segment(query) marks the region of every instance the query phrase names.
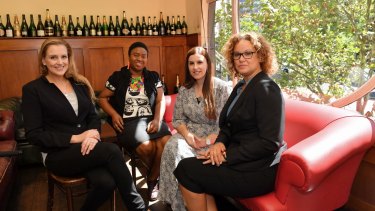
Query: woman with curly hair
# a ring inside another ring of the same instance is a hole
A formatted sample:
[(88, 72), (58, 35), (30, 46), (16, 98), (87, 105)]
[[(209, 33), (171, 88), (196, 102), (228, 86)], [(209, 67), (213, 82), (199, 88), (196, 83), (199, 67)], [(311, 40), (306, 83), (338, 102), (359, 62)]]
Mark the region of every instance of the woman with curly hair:
[(229, 39), (224, 48), (224, 54), (227, 61), (228, 69), (236, 76), (242, 78), (234, 88), (220, 115), (219, 122), (220, 131), (215, 143), (197, 157), (183, 159), (178, 165), (174, 173), (180, 185), (179, 186), (188, 210), (217, 210), (213, 195), (217, 195), (241, 198), (253, 197), (271, 192), (274, 188), (277, 169), (281, 154), (287, 147), (283, 140), (284, 126), (284, 103), (280, 87), (269, 77), (277, 71), (277, 64), (275, 55), (270, 45), (262, 35), (254, 32), (244, 34), (236, 34)]

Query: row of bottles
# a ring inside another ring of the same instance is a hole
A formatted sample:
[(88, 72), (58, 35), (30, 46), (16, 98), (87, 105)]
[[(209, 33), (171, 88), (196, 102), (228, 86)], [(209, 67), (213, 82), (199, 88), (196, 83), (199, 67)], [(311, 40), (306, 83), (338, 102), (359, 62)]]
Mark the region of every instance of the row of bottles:
[(25, 37), (64, 36), (153, 36), (176, 35), (187, 34), (187, 29), (188, 29), (184, 15), (181, 23), (179, 14), (177, 17), (177, 23), (174, 16), (171, 17), (171, 22), (168, 15), (165, 23), (164, 21), (162, 11), (158, 22), (156, 16), (153, 16), (153, 22), (149, 15), (147, 23), (144, 15), (141, 22), (139, 16), (136, 17), (135, 24), (133, 18), (130, 18), (130, 25), (124, 10), (121, 24), (118, 16), (113, 20), (112, 16), (109, 16), (109, 24), (105, 15), (101, 21), (100, 16), (96, 16), (96, 23), (94, 22), (94, 18), (91, 14), (89, 24), (85, 14), (83, 17), (83, 24), (81, 27), (79, 17), (76, 17), (76, 22), (75, 26), (71, 15), (69, 15), (69, 19), (67, 23), (65, 16), (62, 15), (61, 26), (57, 15), (55, 15), (55, 22), (53, 22), (48, 9), (47, 8), (45, 21), (43, 25), (41, 15), (38, 15), (38, 21), (36, 25), (35, 24), (33, 15), (30, 15), (30, 25), (28, 25), (24, 13), (22, 17), (21, 25), (16, 14), (14, 18), (14, 24), (12, 25), (9, 14), (7, 14), (7, 18), (6, 25), (4, 26), (0, 15), (0, 37), (7, 37), (12, 38)]

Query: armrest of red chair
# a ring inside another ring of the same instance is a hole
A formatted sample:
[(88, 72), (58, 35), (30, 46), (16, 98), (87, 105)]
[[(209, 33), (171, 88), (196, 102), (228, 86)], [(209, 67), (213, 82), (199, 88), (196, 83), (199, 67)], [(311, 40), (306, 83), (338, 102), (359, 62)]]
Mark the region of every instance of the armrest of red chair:
[[(361, 155), (357, 165), (353, 164), (353, 168), (357, 169), (361, 158), (367, 150), (372, 146), (374, 122), (362, 116), (347, 116), (336, 120), (327, 125), (324, 129), (300, 142), (289, 149), (282, 155), (276, 185), (276, 197), (284, 204), (288, 196), (288, 193), (291, 188), (295, 188), (302, 192), (309, 192), (313, 190), (328, 176), (348, 160), (357, 155)], [(343, 177), (347, 176), (355, 178), (355, 171), (348, 175), (340, 175)], [(352, 183), (353, 179), (348, 178), (348, 182)], [(351, 188), (351, 184), (341, 184), (350, 186)]]
[(0, 140), (9, 140), (14, 139), (15, 124), (14, 117), (14, 112), (10, 110), (0, 110)]
[(173, 134), (177, 132), (174, 128), (172, 124), (173, 117), (173, 113), (176, 100), (177, 94), (173, 94), (171, 95), (166, 95), (165, 98), (165, 107), (164, 120), (167, 124), (169, 126), (170, 130), (172, 133)]

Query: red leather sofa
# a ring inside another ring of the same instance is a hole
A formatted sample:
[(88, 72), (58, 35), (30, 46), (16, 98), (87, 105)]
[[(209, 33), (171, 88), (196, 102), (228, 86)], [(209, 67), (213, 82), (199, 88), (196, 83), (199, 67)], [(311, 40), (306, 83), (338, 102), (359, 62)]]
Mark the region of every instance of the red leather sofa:
[(11, 191), (12, 185), (14, 184), (17, 167), (16, 164), (16, 157), (11, 155), (7, 155), (8, 152), (16, 152), (17, 143), (14, 139), (14, 124), (15, 124), (14, 120), (13, 111), (4, 110), (0, 110), (0, 210), (5, 210), (6, 204)]
[[(288, 149), (283, 153), (279, 167), (274, 192), (258, 197), (235, 200), (243, 210), (262, 211), (281, 211), (285, 210), (294, 211), (323, 211), (334, 210), (344, 206), (348, 199), (353, 181), (360, 163), (365, 153), (375, 142), (375, 125), (373, 121), (355, 112), (323, 105), (293, 100), (285, 99), (286, 125), (284, 138), (288, 145)], [(166, 111), (164, 117), (173, 132), (174, 128), (171, 124), (176, 95), (166, 96)]]

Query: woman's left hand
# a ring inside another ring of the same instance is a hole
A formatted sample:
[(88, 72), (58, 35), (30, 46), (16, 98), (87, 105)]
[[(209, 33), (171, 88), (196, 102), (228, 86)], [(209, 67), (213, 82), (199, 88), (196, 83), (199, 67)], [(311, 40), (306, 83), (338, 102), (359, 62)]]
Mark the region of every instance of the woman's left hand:
[(146, 129), (147, 133), (155, 133), (159, 131), (160, 123), (158, 120), (153, 119), (152, 121), (148, 123), (147, 130)]
[(82, 155), (86, 155), (90, 153), (94, 148), (98, 142), (98, 140), (94, 138), (87, 138), (82, 142), (81, 147), (81, 151)]
[(214, 165), (219, 166), (224, 162), (226, 161), (226, 149), (224, 144), (222, 143), (215, 143), (215, 144), (210, 146), (208, 150), (198, 155), (196, 158), (206, 160), (202, 163), (205, 164), (210, 164)]

